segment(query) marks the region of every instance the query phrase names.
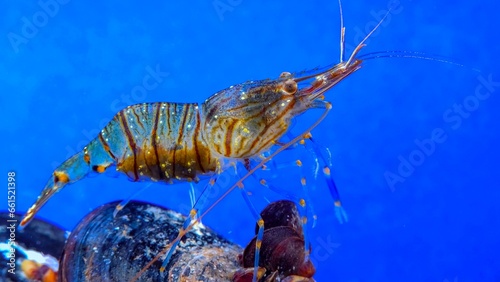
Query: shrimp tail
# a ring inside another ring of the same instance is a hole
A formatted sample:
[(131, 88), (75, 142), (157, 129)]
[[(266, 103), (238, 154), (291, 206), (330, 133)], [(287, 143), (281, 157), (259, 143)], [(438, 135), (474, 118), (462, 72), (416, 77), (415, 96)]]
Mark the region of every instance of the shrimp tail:
[(110, 157), (106, 147), (96, 138), (87, 146), (81, 151), (68, 159), (55, 169), (41, 193), (34, 204), (29, 209), (23, 218), (20, 224), (21, 228), (27, 225), (44, 204), (56, 193), (69, 184), (76, 182), (85, 177), (91, 172), (103, 173), (110, 165), (114, 164), (114, 159)]
[(36, 201), (27, 212), (19, 225), (24, 226), (29, 223), (41, 207), (58, 191), (68, 184), (76, 181), (84, 177), (88, 174), (88, 166), (84, 164), (83, 155), (83, 151), (74, 155), (59, 166), (52, 174), (40, 195)]

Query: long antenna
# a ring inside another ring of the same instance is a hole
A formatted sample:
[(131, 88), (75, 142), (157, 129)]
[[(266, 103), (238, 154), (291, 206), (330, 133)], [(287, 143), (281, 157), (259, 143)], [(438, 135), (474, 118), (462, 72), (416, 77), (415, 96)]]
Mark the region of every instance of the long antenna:
[(338, 0), (340, 12), (340, 25), (341, 29), (340, 34), (340, 62), (344, 62), (345, 58), (344, 50), (345, 52), (345, 29), (343, 15), (343, 11), (342, 7), (341, 0)]
[(368, 39), (379, 27), (382, 23), (392, 11), (392, 6), (385, 14), (383, 17), (377, 24), (365, 37), (357, 46), (355, 49), (351, 54), (346, 64), (346, 66), (349, 66), (354, 59), (357, 54), (361, 48), (365, 46), (365, 43)]

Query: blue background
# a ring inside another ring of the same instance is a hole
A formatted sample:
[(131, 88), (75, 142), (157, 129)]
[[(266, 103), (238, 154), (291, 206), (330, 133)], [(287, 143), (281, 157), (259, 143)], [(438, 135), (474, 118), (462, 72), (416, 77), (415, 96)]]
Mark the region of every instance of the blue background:
[[(350, 222), (340, 225), (333, 216), (333, 205), (321, 176), (313, 184), (311, 172), (307, 172), (313, 205), (318, 217), (315, 228), (309, 230), (319, 281), (500, 281), (499, 145), (498, 127), (499, 86), (463, 118), (454, 113), (447, 120), (442, 116), (455, 105), (471, 100), (479, 83), (478, 75), (500, 82), (497, 2), (493, 1), (438, 1), (401, 1), (399, 13), (394, 13), (369, 41), (363, 53), (390, 50), (416, 51), (446, 56), (466, 66), (416, 59), (377, 59), (368, 61), (364, 67), (325, 95), (334, 106), (327, 119), (312, 132), (316, 141), (331, 150), (335, 176)], [(4, 3), (0, 16), (0, 102), (2, 145), (1, 173), (15, 170), (17, 182), (17, 211), (25, 211), (37, 197), (55, 166), (89, 141), (116, 112), (114, 105), (120, 108), (128, 105), (121, 95), (130, 95), (133, 88), (141, 84), (149, 66), (169, 73), (155, 89), (130, 101), (201, 102), (216, 91), (243, 81), (277, 77), (282, 71), (298, 71), (339, 62), (339, 13), (336, 1), (283, 1), (271, 4), (263, 1), (219, 1), (231, 6), (230, 10), (218, 14), (213, 1), (187, 1), (181, 4), (163, 2), (83, 1), (73, 0), (59, 6), (59, 10), (47, 19), (37, 18), (40, 27), (22, 43), (12, 44), (12, 35), (23, 36), (24, 17), (32, 22), (43, 8), (35, 1)], [(132, 183), (123, 178), (93, 177), (77, 183), (58, 193), (38, 214), (70, 230), (89, 211), (103, 203), (128, 197), (145, 183)], [(234, 192), (204, 219), (205, 223), (239, 244), (246, 244), (252, 236), (254, 221), (239, 194)], [(373, 26), (377, 14), (384, 13), (389, 1), (347, 1), (343, 2), (347, 45), (358, 44), (360, 32)], [(414, 140), (429, 139), (436, 128), (441, 128), (446, 136), (412, 173), (390, 188), (385, 177), (386, 172), (398, 173), (401, 158), (407, 159), (418, 148)], [(169, 186), (154, 184), (137, 198), (185, 211), (189, 205), (188, 185)], [(285, 151), (275, 162), (281, 167), (272, 183), (291, 191), (301, 189), (298, 180), (288, 176), (298, 171), (286, 163), (306, 155), (303, 148)], [(254, 192), (253, 200), (260, 209), (267, 199), (278, 198), (249, 181), (246, 186)], [(318, 118), (319, 110), (296, 118), (294, 132), (298, 132)], [(304, 163), (309, 167), (314, 164), (305, 158)], [(236, 179), (232, 170), (226, 175)]]

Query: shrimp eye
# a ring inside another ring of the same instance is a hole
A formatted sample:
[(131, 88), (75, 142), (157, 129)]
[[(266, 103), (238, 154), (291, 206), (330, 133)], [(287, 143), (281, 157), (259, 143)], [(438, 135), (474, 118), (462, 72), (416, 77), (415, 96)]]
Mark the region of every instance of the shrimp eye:
[(282, 78), (287, 78), (291, 77), (291, 73), (289, 72), (282, 72), (279, 77)]
[(283, 87), (284, 91), (289, 94), (293, 94), (297, 91), (298, 87), (296, 82), (292, 79), (289, 79), (285, 81)]

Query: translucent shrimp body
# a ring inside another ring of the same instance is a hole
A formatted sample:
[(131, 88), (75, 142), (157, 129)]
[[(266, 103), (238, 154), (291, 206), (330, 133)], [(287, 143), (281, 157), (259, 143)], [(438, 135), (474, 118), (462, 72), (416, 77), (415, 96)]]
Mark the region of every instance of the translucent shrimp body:
[[(105, 128), (84, 149), (67, 160), (54, 171), (38, 199), (28, 211), (22, 221), (21, 226), (26, 225), (43, 205), (57, 192), (67, 185), (80, 180), (90, 173), (102, 173), (111, 168), (126, 175), (133, 181), (159, 181), (170, 183), (177, 181), (197, 181), (202, 177), (219, 173), (226, 169), (222, 164), (230, 160), (242, 161), (258, 157), (276, 144), (289, 128), (291, 119), (312, 108), (325, 108), (325, 103), (320, 99), (324, 93), (350, 74), (359, 69), (361, 61), (356, 61), (348, 66), (340, 64), (314, 75), (296, 76), (285, 72), (276, 80), (251, 81), (232, 86), (213, 95), (200, 106), (196, 104), (162, 103), (147, 103), (130, 106), (118, 112)], [(309, 85), (299, 89), (297, 85), (311, 81)]]

